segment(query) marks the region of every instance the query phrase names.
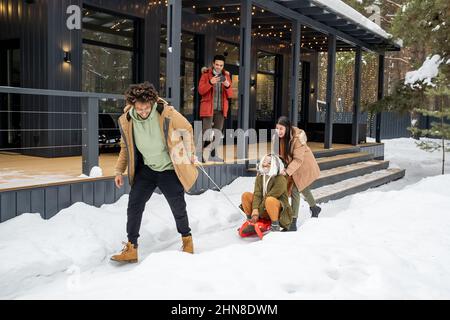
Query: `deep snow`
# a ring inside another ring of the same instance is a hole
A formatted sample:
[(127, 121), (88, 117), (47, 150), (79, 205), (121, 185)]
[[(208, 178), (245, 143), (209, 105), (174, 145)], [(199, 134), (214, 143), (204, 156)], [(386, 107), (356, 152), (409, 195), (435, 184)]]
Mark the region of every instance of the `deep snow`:
[[(295, 233), (270, 233), (263, 240), (238, 238), (236, 229), (244, 220), (219, 192), (210, 191), (198, 196), (187, 196), (188, 210), (193, 232), (196, 255), (188, 255), (179, 251), (181, 245), (170, 210), (163, 196), (155, 194), (147, 204), (141, 231), (139, 265), (118, 266), (108, 261), (109, 256), (121, 249), (120, 241), (125, 240), (125, 230), (127, 195), (123, 196), (117, 203), (96, 208), (78, 202), (46, 222), (37, 214), (25, 214), (0, 225), (0, 298), (38, 299), (106, 299), (110, 298), (127, 299), (317, 299), (367, 299), (450, 298), (450, 233), (450, 175), (440, 176), (440, 162), (439, 153), (430, 154), (416, 148), (413, 139), (386, 140), (386, 157), (393, 165), (408, 169), (405, 178), (385, 186), (322, 205), (323, 211), (319, 219), (310, 219), (307, 205), (303, 200), (300, 214), (299, 231)], [(241, 178), (223, 189), (235, 203), (239, 203), (241, 192), (253, 189), (253, 178)]]

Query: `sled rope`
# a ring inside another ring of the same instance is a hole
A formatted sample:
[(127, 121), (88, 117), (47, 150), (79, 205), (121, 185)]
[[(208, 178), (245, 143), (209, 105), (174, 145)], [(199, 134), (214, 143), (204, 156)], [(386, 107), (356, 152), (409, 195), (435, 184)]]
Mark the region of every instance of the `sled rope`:
[(197, 162), (198, 165), (201, 170), (206, 176), (214, 185), (219, 191), (227, 200), (234, 208), (237, 208), (240, 213), (246, 218), (247, 218), (247, 216), (245, 212), (240, 208), (233, 203), (232, 201), (222, 190), (209, 175), (206, 171), (203, 166), (200, 162)]

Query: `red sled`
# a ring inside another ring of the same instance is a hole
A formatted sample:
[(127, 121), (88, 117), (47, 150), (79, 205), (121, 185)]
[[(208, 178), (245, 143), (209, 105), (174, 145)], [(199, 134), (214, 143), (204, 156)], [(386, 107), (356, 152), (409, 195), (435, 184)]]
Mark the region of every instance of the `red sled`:
[(238, 230), (240, 236), (243, 237), (248, 237), (256, 234), (262, 240), (263, 237), (265, 232), (269, 231), (271, 228), (271, 220), (261, 219), (257, 222), (253, 223), (250, 221), (246, 221)]

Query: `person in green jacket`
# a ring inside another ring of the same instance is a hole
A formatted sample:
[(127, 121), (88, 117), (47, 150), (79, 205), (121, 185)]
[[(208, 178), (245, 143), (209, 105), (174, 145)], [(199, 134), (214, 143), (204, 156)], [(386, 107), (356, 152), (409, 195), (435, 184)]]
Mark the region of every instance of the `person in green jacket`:
[[(285, 169), (282, 161), (277, 155), (269, 154), (262, 158), (257, 167), (258, 171), (254, 187), (254, 193), (246, 192), (242, 194), (242, 202), (241, 207), (246, 214), (248, 219), (255, 223), (260, 219), (271, 219), (271, 231), (280, 231), (280, 227), (288, 230), (293, 220), (293, 212), (288, 200), (287, 181), (286, 177), (280, 174)], [(250, 225), (249, 227), (254, 227)]]

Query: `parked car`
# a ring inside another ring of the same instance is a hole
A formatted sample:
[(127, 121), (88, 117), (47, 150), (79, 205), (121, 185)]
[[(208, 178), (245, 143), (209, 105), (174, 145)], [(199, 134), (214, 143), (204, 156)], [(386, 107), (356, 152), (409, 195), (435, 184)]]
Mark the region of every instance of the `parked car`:
[(120, 140), (121, 136), (120, 131), (116, 122), (111, 114), (105, 114), (99, 113), (99, 142), (100, 148), (99, 146), (101, 152), (111, 151), (115, 152), (120, 149)]

